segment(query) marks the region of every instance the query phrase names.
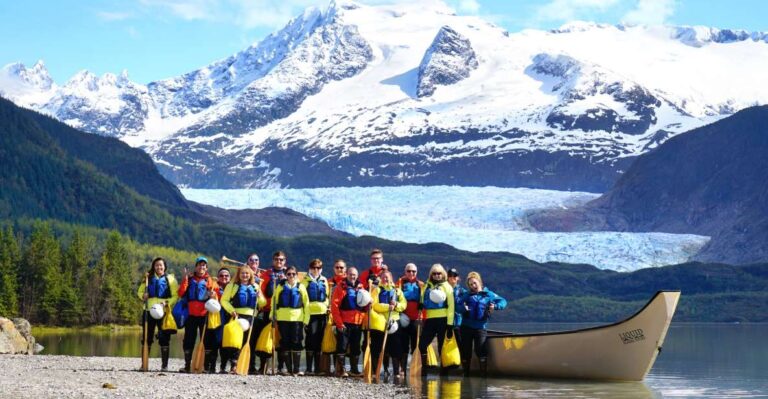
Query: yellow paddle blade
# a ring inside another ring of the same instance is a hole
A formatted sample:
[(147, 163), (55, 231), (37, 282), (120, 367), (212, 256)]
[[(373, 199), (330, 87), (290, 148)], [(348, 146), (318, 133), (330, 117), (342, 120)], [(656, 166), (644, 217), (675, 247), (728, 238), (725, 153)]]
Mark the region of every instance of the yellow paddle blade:
[(195, 348), (193, 354), (191, 365), (191, 373), (198, 374), (202, 372), (204, 363), (205, 353), (204, 344), (201, 340)]
[(411, 361), (409, 367), (409, 372), (410, 376), (416, 377), (421, 375), (422, 364), (420, 351), (417, 347), (412, 354)]
[(368, 345), (364, 354), (363, 371), (363, 376), (364, 382), (370, 384), (372, 381), (371, 364), (371, 360), (370, 345)]
[(247, 342), (240, 351), (235, 370), (236, 374), (239, 375), (244, 376), (248, 374), (249, 368), (250, 363), (251, 353), (249, 342)]

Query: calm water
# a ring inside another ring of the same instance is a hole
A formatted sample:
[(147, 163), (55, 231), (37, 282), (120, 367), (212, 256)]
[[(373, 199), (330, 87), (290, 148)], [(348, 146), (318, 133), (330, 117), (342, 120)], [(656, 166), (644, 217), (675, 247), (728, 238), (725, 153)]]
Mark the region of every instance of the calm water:
[[(545, 380), (461, 378), (432, 376), (411, 386), (415, 396), (430, 398), (472, 397), (477, 398), (536, 398), (540, 397), (583, 398), (634, 398), (677, 397), (716, 398), (768, 397), (768, 324), (686, 324), (671, 325), (662, 351), (646, 380), (641, 383), (616, 383)], [(66, 334), (47, 335), (36, 332), (37, 339), (45, 347), (44, 354), (56, 354), (139, 357), (141, 349), (139, 331), (108, 334), (74, 332)], [(585, 325), (514, 324), (492, 326), (496, 329), (522, 332), (563, 330)], [(171, 339), (172, 356), (181, 357), (180, 334)], [(160, 356), (155, 343), (152, 356)]]

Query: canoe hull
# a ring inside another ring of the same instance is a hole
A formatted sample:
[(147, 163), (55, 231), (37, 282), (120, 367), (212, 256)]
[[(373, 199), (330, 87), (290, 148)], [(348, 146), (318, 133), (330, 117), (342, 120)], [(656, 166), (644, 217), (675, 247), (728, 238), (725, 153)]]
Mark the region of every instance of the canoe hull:
[[(517, 334), (489, 331), (488, 336), (489, 353), (488, 362), (488, 374), (496, 375), (551, 378), (634, 381), (642, 381), (651, 368), (662, 346), (680, 296), (680, 291), (661, 291), (656, 294), (646, 306), (633, 316), (618, 323), (579, 330), (550, 333)], [(474, 371), (478, 371), (476, 361), (472, 363)]]

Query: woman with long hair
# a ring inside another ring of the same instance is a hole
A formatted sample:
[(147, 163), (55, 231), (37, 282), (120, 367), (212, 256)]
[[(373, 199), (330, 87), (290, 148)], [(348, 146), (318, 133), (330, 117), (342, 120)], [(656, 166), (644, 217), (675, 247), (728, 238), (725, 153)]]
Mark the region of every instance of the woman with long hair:
[[(157, 304), (165, 307), (166, 303), (171, 309), (178, 300), (177, 289), (178, 291), (178, 284), (174, 276), (166, 272), (166, 264), (164, 258), (158, 257), (151, 262), (150, 269), (145, 273), (146, 283), (143, 280), (137, 291), (139, 299), (146, 301), (146, 310)], [(162, 319), (155, 319), (149, 315), (149, 311), (145, 310), (142, 316), (142, 325), (146, 324), (147, 328), (146, 334), (142, 335), (147, 337), (147, 345), (151, 348), (156, 329), (161, 352), (161, 371), (167, 371), (169, 355), (169, 351), (170, 333), (162, 330)]]

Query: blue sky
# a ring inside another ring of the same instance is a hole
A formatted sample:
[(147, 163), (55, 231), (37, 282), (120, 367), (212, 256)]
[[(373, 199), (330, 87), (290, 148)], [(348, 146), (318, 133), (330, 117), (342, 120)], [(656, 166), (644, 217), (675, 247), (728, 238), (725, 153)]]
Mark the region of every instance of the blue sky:
[[(94, 0), (72, 1), (25, 0), (0, 2), (0, 65), (20, 61), (30, 66), (41, 58), (56, 82), (62, 84), (79, 70), (87, 69), (97, 74), (127, 70), (132, 80), (143, 83), (179, 75), (235, 53), (279, 28), (305, 8), (314, 5), (325, 7), (329, 0)], [(768, 31), (768, 0), (518, 0), (445, 0), (460, 13), (479, 15), (513, 32), (528, 28), (549, 29), (575, 19), (610, 23), (629, 22), (651, 24), (698, 25)], [(384, 0), (362, 0), (361, 3), (388, 2)]]

